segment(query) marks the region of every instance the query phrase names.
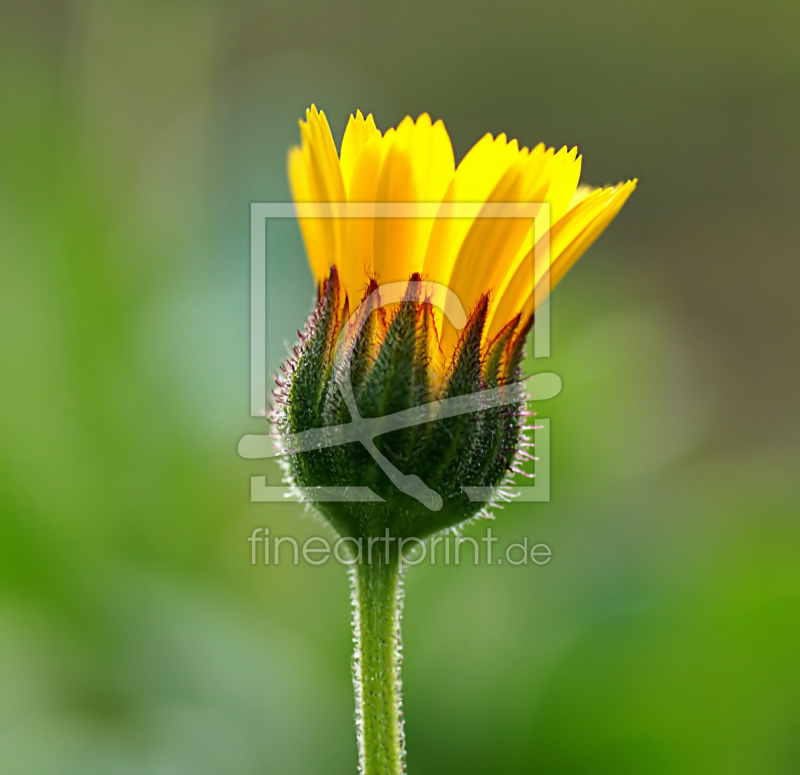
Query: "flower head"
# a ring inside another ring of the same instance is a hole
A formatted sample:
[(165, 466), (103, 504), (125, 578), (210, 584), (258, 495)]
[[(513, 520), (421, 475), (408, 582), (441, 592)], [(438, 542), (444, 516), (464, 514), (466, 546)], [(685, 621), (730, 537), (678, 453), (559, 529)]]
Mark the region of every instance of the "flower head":
[[(443, 123), (424, 114), (381, 133), (371, 116), (351, 116), (338, 154), (325, 115), (313, 106), (300, 123), (301, 145), (289, 151), (289, 177), (310, 265), (319, 286), (318, 306), (291, 363), (279, 395), (278, 426), (286, 435), (401, 412), (420, 406), (514, 384), (518, 375), (525, 337), (537, 306), (615, 216), (636, 186), (636, 180), (599, 189), (579, 185), (581, 159), (576, 149), (526, 148), (503, 135), (482, 137), (456, 166), (451, 142)], [(340, 532), (353, 536), (387, 526), (403, 534), (424, 535), (467, 519), (479, 509), (463, 495), (462, 486), (496, 486), (505, 480), (524, 438), (522, 392), (498, 406), (461, 414), (401, 428), (375, 426), (369, 443), (363, 439), (290, 455), (290, 469), (299, 488), (369, 485), (386, 502), (372, 511), (364, 503), (319, 504)], [(419, 492), (436, 493), (439, 500), (422, 498)], [(412, 479), (423, 488), (414, 492)]]

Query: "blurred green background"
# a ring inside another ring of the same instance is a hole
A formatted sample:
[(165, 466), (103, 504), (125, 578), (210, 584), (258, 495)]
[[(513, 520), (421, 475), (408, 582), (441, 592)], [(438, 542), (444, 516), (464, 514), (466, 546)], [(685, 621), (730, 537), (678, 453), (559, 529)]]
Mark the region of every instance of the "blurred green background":
[[(250, 567), (247, 537), (254, 526), (303, 537), (320, 529), (294, 505), (250, 504), (249, 475), (277, 472), (236, 456), (238, 438), (265, 427), (249, 416), (249, 202), (286, 200), (285, 150), (298, 139), (297, 120), (312, 101), (327, 111), (337, 139), (355, 108), (373, 111), (383, 128), (424, 110), (446, 121), (459, 158), (485, 131), (582, 149), (585, 179), (597, 184), (638, 176), (640, 187), (622, 214), (553, 296), (551, 369), (564, 377), (563, 393), (537, 409), (553, 423), (552, 502), (508, 507), (492, 526), (504, 544), (526, 537), (553, 547), (547, 567), (417, 567), (407, 578), (404, 671), (409, 770), (413, 773), (800, 773), (800, 513), (798, 433), (797, 173), (800, 169), (800, 5), (796, 2), (438, 2), (44, 2), (0, 4), (0, 771), (4, 774), (354, 773), (348, 582), (341, 565)], [(313, 291), (296, 226), (287, 222), (270, 236), (270, 356), (272, 368), (310, 308)]]

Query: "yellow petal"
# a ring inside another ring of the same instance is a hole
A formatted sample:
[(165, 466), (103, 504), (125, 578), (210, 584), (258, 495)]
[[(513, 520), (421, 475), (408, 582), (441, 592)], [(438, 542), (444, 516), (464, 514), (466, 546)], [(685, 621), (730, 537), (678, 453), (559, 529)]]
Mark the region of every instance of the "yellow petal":
[(564, 147), (555, 155), (551, 175), (551, 183), (544, 200), (550, 204), (550, 214), (551, 222), (555, 223), (562, 218), (569, 208), (575, 195), (580, 176), (582, 157), (577, 156), (577, 148), (568, 149)]
[[(520, 154), (516, 140), (508, 143), (504, 134), (494, 138), (488, 133), (473, 146), (460, 163), (443, 198), (444, 207), (450, 203), (484, 203), (500, 180)], [(450, 218), (437, 218), (432, 229), (425, 257), (424, 276), (432, 281), (448, 284), (461, 246), (475, 218)]]
[[(346, 218), (345, 225), (345, 256), (347, 260), (343, 261), (340, 274), (345, 290), (351, 302), (351, 309), (355, 308), (360, 302), (371, 279), (375, 276), (374, 261), (374, 221), (372, 217)], [(374, 210), (380, 173), (385, 156), (394, 139), (395, 129), (389, 129), (383, 137), (379, 131), (369, 140), (360, 153), (353, 172), (349, 195), (350, 203), (363, 203)]]
[[(541, 282), (549, 283), (549, 291), (553, 290), (562, 277), (603, 231), (619, 211), (636, 186), (636, 179), (614, 187), (596, 190), (586, 196), (549, 230), (544, 239), (549, 240), (550, 267), (534, 267), (534, 251), (530, 253), (511, 276), (499, 287), (499, 301), (487, 322), (487, 340), (491, 340), (514, 316), (521, 312), (523, 320), (530, 316), (547, 295), (547, 289)], [(542, 248), (541, 242), (537, 241), (537, 250)]]
[(371, 113), (365, 120), (360, 110), (353, 116), (351, 115), (343, 137), (341, 151), (341, 171), (346, 194), (349, 196), (354, 172), (361, 152), (373, 137), (381, 137)]
[(490, 290), (508, 273), (510, 266), (533, 224), (533, 217), (515, 217), (521, 214), (519, 206), (540, 201), (549, 188), (554, 152), (540, 144), (529, 153), (523, 149), (492, 191), (481, 210), (480, 217), (476, 218), (459, 251), (449, 285), (467, 308), (473, 308), (482, 294)]
[[(522, 151), (499, 181), (471, 225), (459, 250), (450, 278), (449, 287), (467, 310), (473, 310), (482, 294), (490, 288), (489, 279), (508, 256), (510, 242), (518, 237), (522, 239), (526, 226), (522, 219), (502, 216), (502, 211), (495, 206), (504, 204), (510, 214), (517, 211), (516, 203), (521, 201), (526, 182), (526, 170), (532, 165), (527, 151)], [(451, 351), (456, 344), (457, 338), (452, 328), (445, 325), (443, 347), (446, 353)]]
[[(554, 188), (554, 178), (562, 172), (566, 154), (559, 155), (540, 144), (529, 154), (523, 151), (495, 188), (481, 212), (485, 217), (478, 218), (472, 226), (458, 255), (450, 283), (451, 288), (467, 308), (472, 309), (484, 293), (493, 292), (496, 288), (533, 247), (534, 217), (521, 209), (543, 202)], [(457, 343), (453, 330), (445, 325), (443, 347), (448, 353)], [(574, 161), (574, 153), (566, 155), (568, 162)], [(505, 208), (498, 208), (502, 203), (506, 203)]]
[(561, 220), (575, 200), (582, 158), (577, 155), (577, 148), (568, 149), (564, 146), (557, 154), (549, 150), (533, 176), (523, 199), (532, 205), (547, 203), (548, 207), (536, 212), (535, 223), (528, 219), (516, 222), (521, 228), (524, 224), (524, 232), (520, 231), (521, 240), (517, 239), (518, 245), (516, 254), (513, 258), (495, 262), (496, 271), (484, 278), (485, 287), (491, 290), (492, 300), (487, 317), (486, 333), (490, 333), (490, 326), (496, 307), (496, 300), (501, 298), (509, 281), (523, 263), (533, 255), (534, 246), (547, 232), (553, 224)]
[[(320, 236), (319, 249), (324, 253), (324, 262), (329, 266), (335, 264), (339, 265), (342, 253), (343, 227), (341, 217), (324, 217), (325, 213), (336, 215), (337, 209), (336, 205), (346, 201), (339, 160), (326, 117), (313, 106), (306, 112), (307, 122), (300, 122), (302, 145), (302, 157), (308, 181), (308, 201), (316, 203), (334, 203), (333, 208), (320, 206), (316, 209), (319, 215), (311, 216), (316, 225), (316, 230)], [(323, 262), (323, 258), (315, 259), (311, 269)]]
[(537, 283), (548, 271), (560, 252), (598, 217), (613, 195), (613, 189), (609, 188), (594, 192), (545, 233), (537, 236), (535, 248), (527, 253), (523, 260), (498, 286), (495, 292), (498, 301), (490, 310), (487, 322), (487, 338), (491, 338), (514, 316), (519, 312), (533, 293)]
[(495, 298), (501, 302), (492, 306), (487, 317), (487, 336), (492, 337), (505, 323), (519, 311), (532, 292), (537, 282), (547, 271), (559, 252), (596, 218), (613, 194), (613, 189), (598, 189), (551, 228), (543, 219), (537, 219), (535, 248), (528, 251), (521, 262), (514, 266), (494, 290)]
[[(325, 238), (321, 229), (321, 222), (316, 218), (299, 218), (299, 223), (312, 273), (317, 283), (322, 283), (328, 275), (332, 264), (332, 255), (325, 242)], [(295, 147), (290, 149), (288, 159), (288, 176), (294, 201), (298, 203), (305, 203), (314, 202), (316, 198), (312, 193), (309, 177), (309, 169), (306, 155), (301, 148)]]
[[(452, 146), (446, 130), (441, 120), (432, 125), (429, 115), (423, 113), (415, 123), (408, 117), (399, 125), (382, 165), (377, 192), (377, 202), (409, 203), (412, 215), (415, 203), (440, 203), (452, 179), (455, 168)], [(407, 280), (412, 273), (423, 271), (425, 255), (433, 222), (433, 218), (404, 218), (380, 218), (375, 222), (374, 243), (374, 269), (379, 283)]]
[(557, 284), (588, 248), (600, 235), (618, 213), (636, 187), (637, 180), (635, 179), (624, 184), (620, 184), (614, 188), (612, 196), (599, 215), (577, 238), (573, 239), (567, 247), (559, 252), (551, 267), (550, 274), (550, 289), (554, 288)]

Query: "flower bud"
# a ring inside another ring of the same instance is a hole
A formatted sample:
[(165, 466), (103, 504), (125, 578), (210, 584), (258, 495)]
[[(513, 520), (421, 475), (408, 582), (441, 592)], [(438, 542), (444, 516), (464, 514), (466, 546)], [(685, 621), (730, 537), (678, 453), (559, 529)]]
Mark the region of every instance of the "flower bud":
[[(282, 438), (290, 479), (309, 500), (323, 488), (337, 488), (342, 500), (319, 500), (314, 504), (342, 536), (359, 537), (390, 535), (421, 538), (468, 521), (486, 506), (481, 500), (470, 500), (464, 487), (496, 488), (508, 483), (519, 445), (527, 443), (524, 431), (524, 394), (518, 382), (527, 326), (520, 326), (516, 317), (490, 344), (482, 344), (489, 298), (483, 296), (464, 324), (453, 354), (442, 373), (435, 365), (439, 360), (431, 287), (412, 274), (400, 301), (387, 307), (378, 301), (383, 292), (373, 281), (360, 307), (351, 316), (342, 305), (338, 276), (335, 267), (322, 287), (316, 307), (284, 372), (274, 418)], [(376, 496), (372, 502), (355, 498), (366, 487)]]

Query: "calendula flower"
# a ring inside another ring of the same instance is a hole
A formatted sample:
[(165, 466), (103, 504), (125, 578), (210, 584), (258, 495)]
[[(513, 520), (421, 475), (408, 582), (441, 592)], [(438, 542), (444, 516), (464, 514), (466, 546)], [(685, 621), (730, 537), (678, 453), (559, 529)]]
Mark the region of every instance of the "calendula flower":
[(524, 343), (537, 306), (615, 216), (635, 187), (636, 180), (598, 189), (579, 185), (581, 159), (575, 149), (521, 148), (503, 135), (482, 137), (457, 166), (445, 126), (426, 114), (381, 133), (371, 116), (351, 115), (338, 153), (324, 114), (312, 107), (300, 125), (302, 145), (289, 151), (289, 176), (309, 260), (319, 290), (316, 307), (279, 383), (274, 419), (281, 434), (290, 479), (345, 540), (353, 541), (354, 673), (361, 773), (376, 775), (404, 772), (404, 739), (400, 707), (399, 650), (403, 541), (420, 540), (474, 517), (484, 504), (469, 499), (466, 487), (490, 492), (509, 482), (530, 443), (525, 434), (525, 397), (520, 382)]
[[(352, 422), (355, 409), (364, 419), (381, 417), (430, 403), (515, 383), (535, 308), (615, 216), (635, 187), (636, 181), (597, 189), (579, 185), (581, 159), (575, 148), (519, 147), (517, 141), (487, 134), (473, 146), (457, 166), (445, 124), (424, 114), (381, 133), (371, 115), (351, 115), (338, 153), (325, 114), (312, 106), (300, 123), (301, 145), (289, 152), (288, 169), (293, 196), (302, 209), (300, 223), (310, 265), (319, 286), (319, 304), (289, 366), (279, 397), (278, 425), (285, 435)], [(519, 416), (524, 414), (521, 392), (515, 402), (378, 435), (373, 451), (356, 441), (300, 453), (289, 458), (293, 479), (299, 488), (369, 486), (385, 503), (372, 505), (361, 502), (322, 503), (317, 506), (344, 535), (360, 535), (366, 518), (372, 532), (388, 527), (407, 535), (424, 536), (466, 520), (482, 507), (465, 496), (463, 487), (493, 487), (507, 481), (520, 447), (526, 443)], [(435, 288), (448, 288), (466, 313), (466, 325), (456, 326), (441, 310), (429, 304)], [(409, 284), (401, 302), (369, 313), (361, 303), (398, 284)], [(389, 467), (422, 488), (415, 493), (386, 472)], [(401, 217), (384, 217), (383, 203), (404, 205)], [(543, 254), (549, 259), (544, 266), (533, 259)], [(338, 338), (350, 320), (350, 335)], [(337, 345), (344, 355), (335, 366)]]

